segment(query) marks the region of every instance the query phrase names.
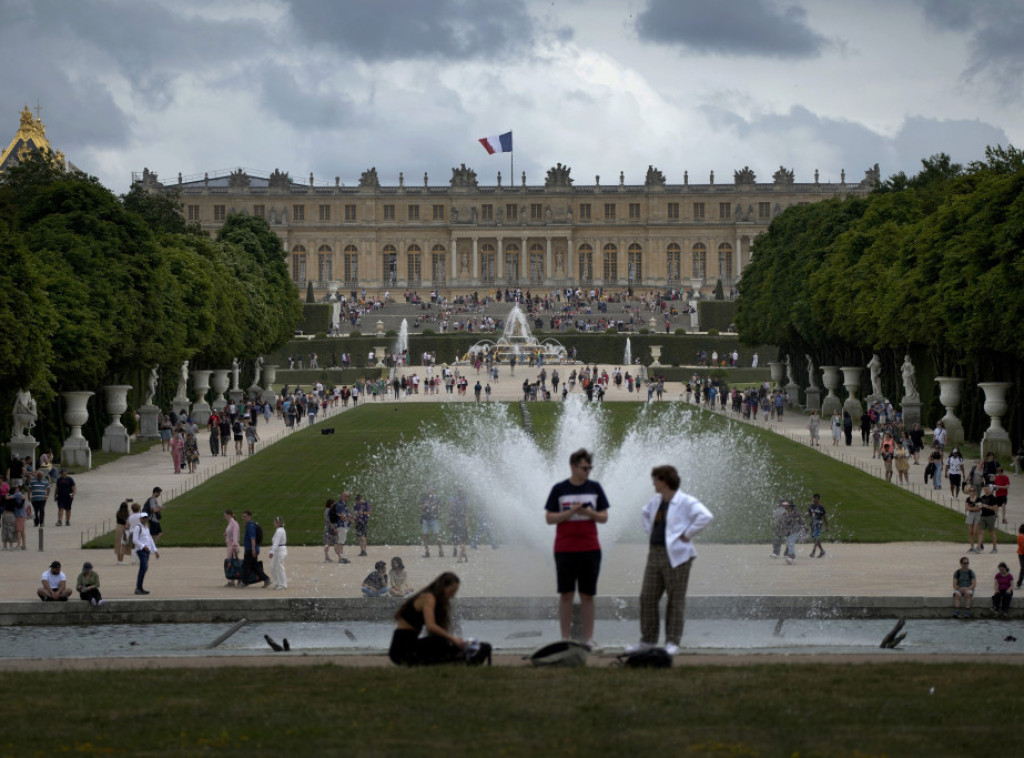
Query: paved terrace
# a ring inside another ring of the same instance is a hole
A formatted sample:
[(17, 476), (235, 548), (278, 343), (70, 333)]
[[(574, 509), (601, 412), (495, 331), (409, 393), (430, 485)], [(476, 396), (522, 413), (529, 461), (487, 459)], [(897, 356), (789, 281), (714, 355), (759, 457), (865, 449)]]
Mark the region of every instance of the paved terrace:
[[(117, 505), (125, 496), (144, 501), (154, 486), (163, 487), (168, 530), (174, 529), (174, 497), (238, 462), (242, 457), (202, 457), (198, 474), (173, 475), (170, 456), (157, 445), (142, 454), (125, 457), (89, 472), (74, 472), (78, 488), (71, 527), (55, 528), (56, 508), (48, 503), (45, 529), (28, 528), (28, 550), (0, 552), (4, 580), (0, 585), (0, 623), (15, 623), (20, 614), (81, 612), (119, 616), (159, 607), (166, 601), (197, 601), (177, 608), (219, 607), (228, 616), (244, 597), (247, 607), (265, 606), (267, 615), (310, 605), (309, 601), (340, 604), (350, 609), (387, 601), (364, 600), (359, 593), (361, 582), (376, 560), (402, 555), (414, 584), (421, 585), (443, 570), (455, 570), (464, 578), (460, 598), (535, 598), (552, 609), (555, 595), (551, 553), (512, 547), (471, 550), (469, 564), (457, 564), (451, 556), (423, 558), (420, 546), (369, 546), (369, 557), (359, 558), (349, 545), (350, 566), (324, 562), (320, 546), (290, 546), (287, 561), (289, 588), (279, 591), (256, 585), (243, 589), (225, 588), (222, 572), (223, 548), (165, 548), (159, 560), (151, 560), (146, 585), (152, 594), (142, 599), (133, 595), (136, 568), (116, 565), (113, 550), (84, 550), (81, 546), (90, 536), (110, 530)], [(777, 607), (810, 607), (825, 597), (854, 609), (870, 605), (882, 616), (917, 608), (920, 615), (946, 615), (950, 577), (967, 543), (832, 544), (825, 559), (808, 559), (809, 545), (800, 545), (795, 566), (769, 558), (769, 546), (700, 544), (698, 564), (691, 578), (689, 613), (711, 612), (725, 603), (747, 611), (766, 598), (777, 598)], [(72, 582), (86, 559), (92, 562), (101, 576), (106, 606), (96, 611), (74, 599), (68, 604), (42, 604), (33, 598), (41, 574), (53, 559), (59, 559)], [(607, 545), (600, 586), (602, 596), (637, 597), (646, 549), (641, 545)], [(820, 452), (881, 476), (881, 462), (871, 459), (871, 447), (833, 447), (825, 437)], [(1007, 544), (998, 555), (974, 555), (972, 563), (985, 591), (1000, 559), (1008, 561), (1016, 574), (1015, 545)], [(1007, 529), (1012, 532), (1024, 517), (1024, 481), (1012, 474)], [(791, 412), (781, 421), (766, 425), (772, 430), (807, 444), (806, 418)], [(513, 378), (505, 374), (494, 388), (493, 400), (518, 400), (525, 371), (521, 366)], [(920, 483), (922, 466), (911, 466), (913, 489), (942, 507), (950, 507), (948, 492), (939, 494)], [(293, 432), (276, 419), (259, 427), (262, 449)], [(613, 518), (637, 518), (647, 492), (638, 491), (636, 503), (614, 503)], [(466, 398), (446, 400), (444, 396), (415, 396), (396, 402), (474, 402), (471, 391)], [(637, 395), (611, 389), (606, 399), (638, 401)], [(270, 541), (271, 514), (257, 514)], [(321, 423), (341, 424), (340, 409), (331, 412)], [(223, 523), (219, 516), (208, 525), (212, 534), (221, 535)], [(679, 401), (682, 385), (672, 384), (666, 396)], [(241, 510), (246, 506), (243, 500), (217, 505)], [(177, 616), (168, 611), (155, 614), (162, 621)], [(203, 432), (199, 450), (208, 450)]]

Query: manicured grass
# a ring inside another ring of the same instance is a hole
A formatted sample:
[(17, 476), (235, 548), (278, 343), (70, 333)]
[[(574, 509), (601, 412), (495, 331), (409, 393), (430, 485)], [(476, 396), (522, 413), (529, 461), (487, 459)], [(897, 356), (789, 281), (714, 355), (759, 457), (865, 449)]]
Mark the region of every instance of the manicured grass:
[(448, 668), (426, 669), (314, 667), (178, 669), (138, 671), (0, 673), (2, 690), (16, 694), (19, 712), (49, 713), (57, 696), (61, 712), (43, 727), (29, 718), (11, 720), (0, 743), (6, 755), (102, 754), (147, 755), (355, 755), (530, 756), (567, 755), (934, 756), (1013, 755), (1024, 748), (1024, 735), (1010, 713), (986, 720), (983, 728), (965, 714), (977, 713), (980, 695), (1015, 673), (998, 664), (917, 664), (892, 661), (884, 664), (769, 664), (729, 667), (702, 665), (655, 671), (617, 669)]
[[(293, 434), (171, 502), (165, 515), (169, 527), (161, 544), (179, 546), (219, 545), (223, 528), (222, 510), (251, 508), (268, 535), (273, 515), (285, 516), (291, 545), (321, 544), (324, 501), (364, 477), (368, 467), (385, 474), (393, 461), (373, 453), (394, 448), (415, 437), (451, 433), (451, 423), (458, 415), (479, 412), (470, 404), (369, 404)], [(963, 538), (962, 517), (881, 480), (815, 452), (805, 446), (758, 428), (692, 409), (697, 430), (749, 437), (754, 455), (772, 471), (780, 472), (780, 492), (771, 491), (771, 500), (743, 509), (719, 508), (715, 523), (707, 534), (707, 540), (727, 542), (764, 541), (769, 533), (771, 511), (776, 497), (787, 496), (805, 508), (813, 491), (821, 494), (834, 528), (827, 538), (851, 542), (928, 541), (958, 541)], [(389, 502), (379, 493), (367, 492), (375, 508), (370, 536), (374, 543), (409, 544), (417, 539), (417, 511), (410, 502)], [(630, 426), (645, 414), (643, 402), (604, 403), (606, 445), (619, 445)], [(537, 443), (546, 450), (552, 444), (561, 403), (531, 403), (530, 410)], [(653, 461), (638, 461), (637, 490), (645, 494), (649, 485), (647, 474)], [(648, 423), (657, 423), (660, 416), (673, 411), (673, 404), (663, 403), (647, 407)], [(750, 475), (741, 460), (735, 470), (722, 470), (721, 477)], [(516, 405), (507, 405), (507, 414), (517, 425), (521, 416)], [(96, 546), (109, 546), (109, 537), (96, 541)], [(323, 428), (335, 428), (335, 434), (321, 435)]]

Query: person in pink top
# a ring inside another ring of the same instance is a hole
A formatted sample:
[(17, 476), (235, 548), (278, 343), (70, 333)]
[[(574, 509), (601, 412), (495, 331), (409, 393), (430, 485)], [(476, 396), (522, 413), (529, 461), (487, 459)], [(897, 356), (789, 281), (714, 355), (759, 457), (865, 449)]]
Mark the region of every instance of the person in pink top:
[(176, 431), (172, 437), (170, 444), (173, 466), (173, 474), (181, 474), (181, 468), (183, 452), (185, 444), (183, 437), (180, 431)]
[(998, 613), (1002, 617), (1006, 617), (1008, 613), (1013, 596), (1013, 584), (1014, 578), (1005, 562), (1001, 562), (998, 566), (998, 570), (994, 577), (994, 587), (995, 593), (992, 598), (992, 609), (994, 613)]

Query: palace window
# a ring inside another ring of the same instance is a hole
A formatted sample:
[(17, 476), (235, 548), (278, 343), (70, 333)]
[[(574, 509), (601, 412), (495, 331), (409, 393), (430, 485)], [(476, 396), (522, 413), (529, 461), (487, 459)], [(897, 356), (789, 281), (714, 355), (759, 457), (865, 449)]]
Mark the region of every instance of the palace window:
[(630, 219), (641, 219), (641, 203), (629, 203), (628, 211)]
[(508, 243), (505, 248), (505, 279), (507, 284), (512, 285), (518, 284), (520, 279), (520, 249), (518, 244), (512, 243)]
[(643, 278), (642, 253), (642, 247), (637, 243), (629, 244), (628, 251), (628, 265), (627, 274), (628, 282), (630, 286), (641, 282)]
[(496, 259), (494, 246), (489, 243), (483, 243), (480, 248), (480, 280), (484, 283), (494, 283), (496, 275)]
[(190, 222), (196, 222), (200, 221), (200, 205), (187, 205), (187, 220)]
[(396, 217), (395, 214), (395, 205), (391, 204), (385, 204), (383, 207), (383, 221), (394, 221)]
[(306, 249), (301, 245), (294, 245), (292, 252), (292, 277), (294, 282), (298, 283), (306, 281)]
[(411, 286), (419, 285), (422, 280), (422, 269), (421, 250), (418, 245), (409, 245), (407, 249), (407, 282)]
[(581, 244), (578, 250), (578, 264), (579, 280), (581, 284), (590, 284), (593, 280), (593, 249), (590, 244)]
[(731, 204), (726, 202), (727, 203), (719, 203), (719, 219), (731, 219)]
[(253, 213), (254, 217), (261, 218), (265, 218), (266, 215), (265, 210), (265, 205), (261, 204), (253, 205)]
[(513, 222), (518, 220), (518, 204), (507, 204), (505, 209), (506, 221)]
[(357, 248), (353, 245), (349, 245), (345, 247), (343, 256), (344, 274), (344, 281), (346, 285), (354, 285), (358, 283), (358, 255)]
[(431, 270), (432, 282), (437, 285), (443, 285), (446, 281), (446, 275), (447, 259), (446, 248), (442, 245), (438, 244), (433, 246), (431, 258)]
[(666, 261), (666, 269), (667, 279), (671, 282), (679, 282), (681, 278), (681, 248), (679, 244), (675, 243), (671, 243), (667, 246)]
[(679, 219), (679, 202), (671, 202), (667, 204), (667, 217), (670, 219)]
[(388, 244), (383, 248), (382, 255), (382, 271), (385, 281), (394, 286), (397, 281), (397, 251), (395, 246)]
[(707, 251), (706, 246), (702, 243), (694, 243), (692, 250), (692, 264), (693, 278), (703, 280), (707, 278)]
[(213, 205), (214, 215), (214, 221), (224, 221), (226, 217), (226, 205)]
[(356, 221), (356, 204), (346, 204), (344, 207), (344, 220), (347, 222), (352, 222)]
[(302, 204), (294, 204), (292, 210), (292, 221), (305, 221), (305, 206)]
[(445, 221), (445, 206), (442, 204), (434, 204), (432, 207), (434, 221)]
[(319, 216), (319, 221), (323, 222), (327, 222), (331, 220), (331, 206), (326, 204), (320, 204), (318, 208)]
[(693, 220), (703, 220), (705, 217), (705, 204), (702, 202), (694, 202), (693, 205)]
[(608, 203), (604, 205), (604, 218), (607, 220), (614, 220), (616, 217), (616, 207), (614, 203)]
[(331, 247), (327, 245), (321, 245), (318, 250), (318, 280), (324, 282), (333, 280), (333, 255)]
[(493, 204), (482, 204), (481, 207), (481, 220), (486, 221), (492, 221), (494, 214)]
[(531, 203), (530, 206), (530, 220), (537, 221), (541, 220), (543, 217), (543, 208), (542, 204), (538, 203)]
[(721, 243), (718, 248), (718, 256), (719, 276), (725, 280), (731, 280), (733, 276), (733, 250), (731, 244), (727, 243)]
[(758, 215), (759, 219), (770, 219), (771, 215), (771, 202), (758, 202)]
[(420, 209), (418, 205), (409, 205), (407, 211), (407, 217), (408, 221), (419, 221), (420, 217)]
[(579, 206), (579, 216), (580, 220), (591, 220), (592, 217), (591, 212), (591, 203), (581, 203)]
[(604, 246), (603, 253), (603, 278), (606, 284), (617, 282), (617, 246), (610, 243)]
[(529, 281), (533, 284), (540, 284), (543, 282), (545, 273), (545, 252), (543, 247), (539, 243), (535, 243), (530, 246), (529, 261)]

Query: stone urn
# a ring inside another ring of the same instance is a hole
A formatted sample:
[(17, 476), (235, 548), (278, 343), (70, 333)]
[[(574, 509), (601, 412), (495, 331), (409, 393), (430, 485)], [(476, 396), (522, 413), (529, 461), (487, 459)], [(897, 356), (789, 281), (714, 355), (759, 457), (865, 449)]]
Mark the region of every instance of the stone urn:
[(940, 401), (946, 412), (941, 420), (947, 432), (946, 450), (950, 449), (954, 445), (962, 445), (964, 438), (963, 425), (954, 413), (961, 400), (963, 379), (955, 377), (935, 377), (935, 381), (940, 384)]
[(377, 361), (374, 367), (383, 368), (385, 365), (385, 361), (387, 353), (387, 346), (375, 346), (374, 351)]
[(65, 403), (64, 421), (70, 428), (70, 433), (62, 446), (61, 457), (62, 465), (78, 467), (91, 468), (91, 451), (87, 441), (82, 434), (81, 429), (88, 419), (87, 402), (94, 393), (89, 391), (71, 391), (61, 393)]
[(212, 371), (211, 385), (215, 395), (211, 403), (212, 408), (219, 413), (223, 410), (227, 403), (225, 393), (230, 386), (229, 369), (221, 369)]
[(276, 399), (276, 393), (273, 386), (276, 381), (276, 372), (279, 366), (275, 364), (265, 364), (263, 368), (263, 381), (265, 389), (263, 391), (262, 398), (263, 402), (273, 403)]
[(784, 378), (785, 364), (781, 362), (767, 362), (770, 370), (772, 385), (773, 389), (777, 389), (781, 387)]
[(194, 370), (191, 372), (196, 400), (192, 407), (192, 411), (191, 416), (194, 422), (203, 428), (208, 421), (211, 414), (211, 408), (210, 404), (206, 402), (206, 396), (210, 388), (211, 377), (214, 372), (211, 370)]
[(660, 366), (660, 359), (663, 346), (659, 345), (651, 345), (650, 348), (652, 359), (652, 366)]
[(121, 416), (127, 409), (127, 393), (132, 389), (132, 385), (109, 385), (103, 387), (107, 412), (111, 417), (111, 421), (104, 431), (102, 439), (102, 448), (104, 452), (130, 453), (130, 440), (127, 430), (121, 422)]
[(828, 392), (821, 405), (821, 417), (826, 418), (831, 416), (834, 410), (841, 410), (842, 404), (836, 392), (840, 385), (839, 367), (835, 366), (821, 366), (820, 369), (822, 373), (823, 383)]
[(850, 366), (839, 369), (843, 372), (843, 384), (848, 393), (848, 397), (843, 406), (843, 410), (849, 413), (855, 424), (859, 423), (860, 416), (864, 413), (864, 408), (857, 396), (861, 386), (861, 379), (863, 368), (859, 366)]
[(985, 392), (984, 412), (991, 418), (990, 426), (983, 435), (981, 444), (982, 458), (990, 452), (994, 454), (997, 460), (1010, 458), (1012, 449), (1010, 438), (1001, 421), (1002, 416), (1006, 414), (1009, 406), (1006, 395), (1009, 388), (1013, 386), (1011, 382), (984, 382), (977, 385)]
[(381, 319), (376, 322), (376, 326), (375, 337), (384, 337), (385, 335), (384, 323)]

